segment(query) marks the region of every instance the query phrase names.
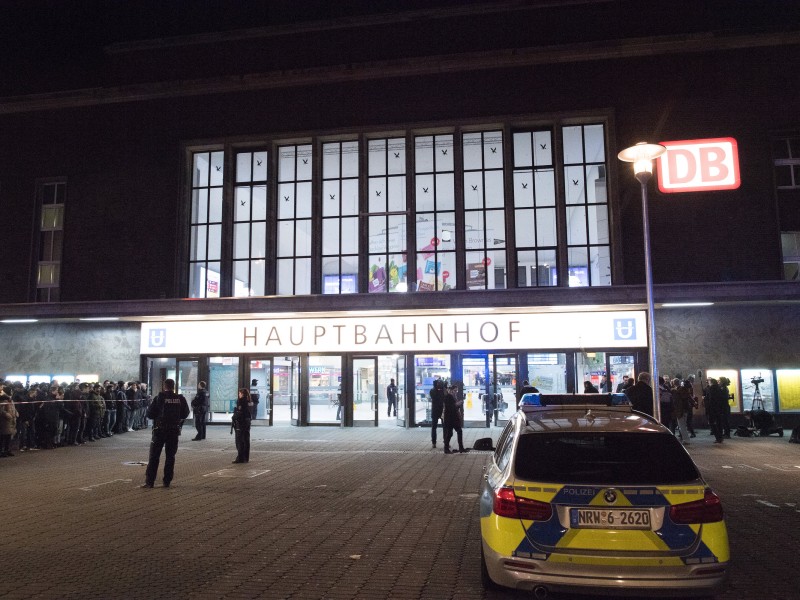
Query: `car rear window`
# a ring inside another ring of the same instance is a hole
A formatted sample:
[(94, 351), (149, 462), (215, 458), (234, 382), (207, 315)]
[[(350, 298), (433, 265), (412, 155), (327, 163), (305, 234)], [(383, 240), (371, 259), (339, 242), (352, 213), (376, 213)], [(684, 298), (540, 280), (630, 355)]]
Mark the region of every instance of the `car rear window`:
[(679, 441), (673, 435), (629, 432), (607, 433), (556, 433), (523, 434), (519, 439), (515, 459), (515, 477), (531, 481), (570, 484), (628, 485), (663, 485), (688, 483), (700, 477), (693, 462), (683, 449)]

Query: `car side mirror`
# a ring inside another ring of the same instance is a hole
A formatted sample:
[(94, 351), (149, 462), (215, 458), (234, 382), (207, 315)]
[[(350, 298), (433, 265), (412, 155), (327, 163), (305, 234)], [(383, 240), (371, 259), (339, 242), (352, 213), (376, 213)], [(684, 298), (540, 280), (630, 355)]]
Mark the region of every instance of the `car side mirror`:
[(488, 437), (486, 438), (480, 438), (474, 442), (473, 449), (477, 451), (493, 451), (496, 449), (494, 448), (492, 438)]

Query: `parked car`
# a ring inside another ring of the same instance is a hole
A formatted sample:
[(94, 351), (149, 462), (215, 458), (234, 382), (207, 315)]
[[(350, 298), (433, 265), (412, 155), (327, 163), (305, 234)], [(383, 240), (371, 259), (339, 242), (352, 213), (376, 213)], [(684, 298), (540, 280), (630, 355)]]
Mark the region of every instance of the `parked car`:
[(485, 472), (480, 502), (482, 579), (486, 587), (501, 586), (533, 591), (538, 599), (555, 592), (611, 595), (693, 596), (713, 594), (724, 583), (730, 558), (727, 532), (721, 501), (702, 478), (694, 462), (675, 436), (652, 418), (623, 405), (613, 405), (609, 395), (597, 395), (602, 404), (585, 404), (585, 399), (575, 395), (563, 398), (582, 404), (564, 404), (555, 396), (543, 396), (543, 406), (522, 406), (509, 420), (494, 448), (490, 437), (476, 441), (476, 448), (494, 450)]

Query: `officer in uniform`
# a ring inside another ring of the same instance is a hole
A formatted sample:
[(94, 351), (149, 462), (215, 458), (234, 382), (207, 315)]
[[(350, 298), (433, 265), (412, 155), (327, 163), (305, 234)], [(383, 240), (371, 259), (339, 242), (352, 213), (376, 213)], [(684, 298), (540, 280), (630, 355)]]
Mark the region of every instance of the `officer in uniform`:
[(166, 446), (166, 455), (163, 476), (163, 485), (168, 488), (173, 478), (175, 457), (178, 446), (178, 440), (183, 422), (190, 413), (189, 405), (184, 396), (176, 393), (174, 380), (166, 379), (164, 383), (164, 391), (157, 395), (151, 404), (147, 412), (147, 417), (154, 420), (148, 465), (146, 471), (146, 482), (140, 487), (152, 489), (156, 476), (162, 450)]

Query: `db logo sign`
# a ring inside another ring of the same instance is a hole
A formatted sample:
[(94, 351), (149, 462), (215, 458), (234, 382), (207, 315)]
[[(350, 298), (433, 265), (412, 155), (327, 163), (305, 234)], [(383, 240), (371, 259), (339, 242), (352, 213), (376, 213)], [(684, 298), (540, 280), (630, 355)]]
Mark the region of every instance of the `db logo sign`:
[(658, 188), (664, 193), (670, 193), (737, 189), (740, 185), (737, 144), (733, 138), (708, 139), (659, 142), (668, 149), (658, 160)]

